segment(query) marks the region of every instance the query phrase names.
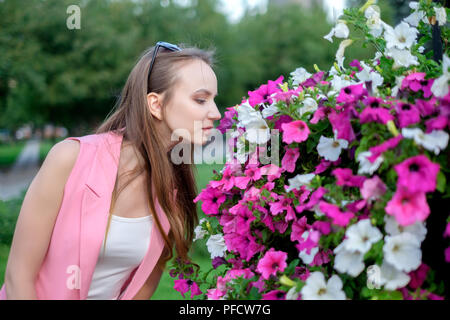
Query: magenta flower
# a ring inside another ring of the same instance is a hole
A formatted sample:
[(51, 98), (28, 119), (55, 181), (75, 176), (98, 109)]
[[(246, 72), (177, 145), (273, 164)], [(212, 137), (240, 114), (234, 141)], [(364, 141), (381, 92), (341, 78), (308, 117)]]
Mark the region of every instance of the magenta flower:
[(308, 138), (310, 131), (306, 123), (300, 120), (299, 120), (288, 123), (284, 123), (281, 125), (283, 132), (283, 142), (290, 144), (294, 142), (295, 142), (299, 143), (304, 141)]
[(292, 89), (285, 92), (283, 91), (279, 91), (275, 93), (272, 97), (275, 101), (283, 101), (287, 104), (291, 103), (293, 97), (297, 97), (299, 96), (299, 92), (303, 91), (303, 88), (300, 86), (297, 87), (299, 88), (292, 90)]
[(280, 86), (277, 85), (282, 83), (284, 78), (285, 77), (281, 76), (279, 78), (274, 81), (268, 80), (268, 84), (264, 84), (260, 86), (257, 90), (252, 91), (248, 91), (249, 98), (248, 100), (249, 104), (253, 107), (258, 104), (267, 102), (270, 104), (274, 101), (269, 97), (274, 93), (282, 91), (279, 87)]
[(426, 196), (424, 192), (418, 192), (414, 193), (410, 192), (406, 189), (402, 188), (398, 188), (393, 197), (387, 204), (385, 208), (386, 213), (394, 216), (396, 220), (401, 226), (405, 226), (413, 224), (417, 221), (425, 221), (428, 216), (430, 212), (428, 204), (426, 200)]
[(287, 222), (288, 221), (295, 219), (295, 212), (293, 208), (292, 209), (292, 204), (293, 200), (284, 196), (280, 195), (277, 200), (279, 201), (274, 202), (270, 202), (269, 204), (271, 213), (274, 215), (277, 215), (285, 210), (287, 213), (285, 218)]
[(352, 85), (342, 88), (336, 100), (337, 103), (352, 103), (357, 101), (368, 94), (367, 90), (364, 87), (364, 83)]
[(407, 103), (399, 102), (401, 103), (397, 103), (396, 108), (398, 116), (399, 123), (399, 127), (402, 128), (409, 126), (409, 125), (418, 123), (420, 120), (420, 113), (417, 107), (414, 105)]
[(320, 201), (319, 205), (319, 209), (328, 217), (331, 219), (333, 224), (343, 227), (347, 226), (350, 221), (354, 216), (355, 215), (351, 212), (342, 212), (338, 206), (333, 204), (328, 203), (324, 201)]
[(178, 280), (174, 280), (174, 289), (182, 294), (183, 298), (186, 297), (183, 295), (189, 291), (191, 291), (191, 300), (194, 296), (199, 295), (203, 294), (202, 293), (199, 288), (196, 282), (193, 281), (189, 279), (176, 279)]
[(375, 200), (381, 197), (386, 191), (386, 186), (382, 180), (376, 175), (375, 176), (369, 179), (365, 180), (362, 187), (360, 192), (361, 192), (362, 197), (366, 200)]
[(446, 262), (450, 262), (450, 247), (447, 247), (444, 252), (445, 260)]
[(406, 189), (410, 192), (430, 192), (435, 191), (437, 175), (440, 169), (439, 164), (433, 163), (424, 155), (419, 155), (407, 159), (393, 167), (399, 176), (397, 185)]
[(287, 253), (280, 251), (276, 251), (272, 248), (267, 251), (262, 259), (258, 263), (257, 267), (257, 271), (261, 274), (263, 278), (267, 280), (271, 275), (276, 276), (278, 271), (283, 272), (287, 265), (286, 261), (287, 259)]
[(373, 163), (381, 154), (390, 149), (394, 149), (403, 138), (402, 135), (398, 135), (398, 136), (391, 138), (387, 140), (381, 144), (380, 145), (369, 148), (370, 153), (371, 151), (371, 156), (367, 158), (369, 161)]
[(280, 177), (282, 172), (282, 168), (279, 167), (274, 164), (269, 164), (260, 168), (260, 171), (261, 175), (267, 175), (267, 178), (269, 182), (271, 182)]
[(391, 120), (394, 120), (394, 117), (391, 115), (389, 110), (384, 108), (372, 108), (368, 107), (363, 110), (360, 115), (360, 120), (361, 124), (369, 122), (376, 122), (384, 124)]
[[(282, 124), (287, 123), (289, 123), (293, 121), (293, 119), (288, 115), (281, 115), (275, 123), (274, 128), (275, 129), (279, 130), (281, 132), (284, 130), (281, 128)], [(269, 120), (269, 117), (268, 118)]]
[(313, 260), (310, 265), (311, 267), (316, 266), (320, 266), (329, 262), (330, 262), (330, 255), (333, 255), (333, 252), (329, 249), (325, 249), (327, 250), (319, 250), (315, 256), (314, 256)]
[(341, 162), (341, 158), (340, 158), (336, 161), (329, 161), (322, 158), (320, 163), (315, 168), (314, 174), (319, 174), (325, 171), (332, 165), (336, 166), (340, 164)]
[(322, 106), (318, 106), (320, 107), (315, 111), (311, 120), (310, 119), (310, 123), (316, 124), (320, 121), (326, 118), (329, 113), (333, 110), (329, 107)]
[(417, 99), (415, 102), (415, 104), (419, 111), (422, 117), (430, 116), (438, 110), (435, 105), (436, 103), (436, 99), (434, 96), (433, 98), (429, 100), (425, 100)]
[(354, 67), (355, 67), (360, 71), (364, 70), (363, 69), (360, 64), (360, 61), (356, 59), (352, 60), (349, 64), (349, 66)]
[(223, 135), (225, 133), (227, 129), (231, 129), (232, 125), (238, 120), (233, 119), (236, 115), (237, 117), (237, 111), (234, 107), (230, 107), (224, 112), (224, 116), (220, 121), (219, 127), (218, 125), (217, 128)]
[(351, 143), (356, 137), (350, 121), (351, 117), (351, 109), (347, 108), (338, 113), (333, 109), (328, 116), (328, 118), (332, 126), (333, 132), (337, 132), (337, 139), (344, 139)]
[(226, 294), (226, 292), (223, 292), (216, 288), (214, 289), (208, 289), (207, 292), (206, 296), (207, 296), (209, 300), (218, 300)]
[(322, 221), (318, 220), (314, 222), (311, 227), (319, 232), (324, 235), (328, 235), (331, 231), (331, 225), (329, 221)]
[(273, 291), (269, 291), (269, 292), (262, 295), (262, 300), (285, 300), (286, 294), (286, 292), (279, 290), (271, 290)]
[(306, 216), (303, 216), (303, 217), (292, 223), (292, 229), (291, 233), (290, 238), (292, 242), (297, 241), (299, 242), (303, 240), (302, 238), (302, 234), (310, 227), (307, 223), (307, 221)]
[(320, 71), (316, 73), (311, 77), (306, 80), (302, 83), (301, 82), (301, 86), (306, 87), (315, 87), (322, 79), (325, 73), (326, 72)]
[(434, 130), (442, 130), (449, 125), (450, 125), (450, 123), (447, 117), (445, 116), (441, 116), (441, 115), (434, 118), (429, 119), (425, 121), (426, 129), (426, 133), (429, 133), (433, 131)]
[(230, 233), (224, 235), (225, 244), (230, 251), (234, 251), (238, 253), (244, 260), (248, 261), (257, 253), (263, 250), (264, 246), (257, 243), (255, 237), (249, 234), (244, 235), (237, 233)]
[(286, 148), (286, 151), (284, 156), (282, 160), (282, 169), (288, 172), (294, 172), (296, 166), (296, 162), (300, 155), (299, 148)]
[(225, 191), (229, 191), (230, 190), (234, 187), (235, 183), (235, 177), (233, 176), (233, 172), (231, 167), (230, 166), (226, 166), (226, 167), (223, 171), (222, 179), (218, 181), (210, 181), (209, 185), (215, 188), (220, 188)]
[(412, 271), (407, 275), (409, 275), (411, 279), (408, 285), (409, 285), (410, 288), (415, 290), (416, 289), (420, 287), (421, 287), (427, 276), (428, 272), (430, 268), (429, 266), (423, 263), (422, 263), (417, 270)]
[(320, 187), (317, 189), (312, 193), (310, 198), (308, 202), (303, 204), (304, 203), (302, 203), (295, 208), (298, 213), (302, 213), (305, 210), (311, 210), (322, 198), (324, 194), (328, 192), (327, 188), (321, 187)]
[(426, 80), (425, 78), (426, 74), (417, 72), (415, 73), (410, 74), (404, 78), (402, 82), (401, 89), (403, 90), (407, 88), (414, 92), (419, 92), (417, 91), (422, 90), (425, 98), (432, 96), (431, 87), (433, 83), (433, 80)]
[(207, 188), (203, 189), (199, 195), (194, 199), (194, 204), (200, 200), (202, 201), (202, 209), (206, 215), (211, 215), (218, 214), (220, 205), (225, 202), (226, 198), (225, 194), (221, 191), (215, 188), (208, 186)]
[(356, 187), (361, 188), (366, 178), (367, 177), (357, 175), (353, 175), (352, 170), (348, 168), (337, 168), (332, 171), (332, 173), (336, 178), (336, 184), (342, 186)]
[(261, 177), (261, 173), (260, 168), (256, 167), (249, 167), (245, 170), (244, 174), (246, 174), (244, 176), (236, 177), (234, 178), (236, 186), (241, 189), (246, 189), (249, 182), (254, 182), (260, 179)]

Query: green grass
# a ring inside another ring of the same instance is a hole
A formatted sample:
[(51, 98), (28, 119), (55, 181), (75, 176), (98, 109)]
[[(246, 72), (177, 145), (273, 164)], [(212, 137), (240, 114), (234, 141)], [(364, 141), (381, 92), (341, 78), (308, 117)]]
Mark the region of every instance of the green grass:
[[(183, 300), (181, 294), (173, 289), (173, 278), (171, 278), (168, 271), (170, 266), (170, 261), (167, 265), (167, 269), (163, 274), (157, 289), (151, 299), (160, 300)], [(209, 254), (206, 249), (206, 240), (200, 240), (193, 243), (191, 251), (191, 256), (194, 262), (198, 264), (203, 270), (211, 268), (211, 260)], [(213, 164), (209, 165), (204, 164), (200, 165), (197, 165), (196, 181), (199, 193), (203, 189), (212, 178), (214, 169), (218, 171), (224, 166), (221, 164)], [(2, 204), (0, 207), (0, 213), (4, 217), (7, 215), (16, 214), (18, 215), (23, 198), (4, 202), (0, 201)], [(0, 288), (4, 281), (4, 277), (9, 251), (9, 245), (0, 243)], [(198, 210), (199, 218), (204, 217), (200, 204), (198, 204)], [(7, 213), (2, 212), (2, 208), (8, 211)], [(189, 294), (185, 296), (189, 299)], [(47, 146), (47, 150), (51, 149)]]
[(5, 168), (9, 167), (14, 164), (25, 144), (25, 141), (19, 141), (9, 144), (1, 144), (0, 147), (0, 168)]

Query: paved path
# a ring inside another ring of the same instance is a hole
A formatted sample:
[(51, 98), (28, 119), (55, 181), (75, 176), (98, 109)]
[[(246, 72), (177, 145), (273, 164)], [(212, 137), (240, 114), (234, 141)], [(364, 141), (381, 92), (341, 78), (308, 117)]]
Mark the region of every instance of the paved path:
[(23, 190), (28, 188), (34, 177), (37, 173), (39, 169), (39, 152), (40, 140), (36, 139), (30, 139), (25, 145), (14, 165), (6, 172), (0, 172), (0, 200), (6, 200), (18, 197), (20, 196)]

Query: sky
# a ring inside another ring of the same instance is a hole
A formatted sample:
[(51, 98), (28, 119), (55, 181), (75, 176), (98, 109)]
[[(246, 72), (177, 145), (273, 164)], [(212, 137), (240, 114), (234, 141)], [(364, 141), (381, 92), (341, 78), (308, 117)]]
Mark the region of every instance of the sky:
[[(264, 12), (265, 8), (267, 4), (268, 0), (222, 0), (222, 10), (228, 14), (230, 21), (237, 21), (243, 15), (245, 3), (246, 3), (251, 7)], [(330, 21), (333, 21), (333, 12), (335, 12), (335, 17), (338, 17), (342, 12), (344, 5), (345, 0), (325, 0), (325, 4), (326, 4)]]

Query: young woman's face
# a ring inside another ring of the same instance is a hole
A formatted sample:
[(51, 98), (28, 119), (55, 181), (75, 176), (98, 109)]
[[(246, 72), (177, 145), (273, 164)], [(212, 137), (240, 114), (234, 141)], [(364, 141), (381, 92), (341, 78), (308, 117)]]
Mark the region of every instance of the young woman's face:
[(217, 79), (215, 73), (208, 64), (201, 60), (195, 59), (182, 65), (178, 71), (178, 80), (171, 100), (165, 108), (164, 113), (164, 120), (172, 133), (176, 137), (181, 137), (186, 140), (193, 143), (202, 145), (206, 143), (213, 127), (213, 122), (221, 118), (221, 115), (214, 100), (217, 95)]

